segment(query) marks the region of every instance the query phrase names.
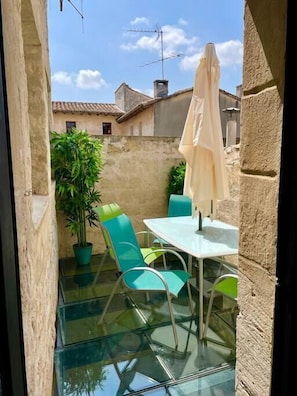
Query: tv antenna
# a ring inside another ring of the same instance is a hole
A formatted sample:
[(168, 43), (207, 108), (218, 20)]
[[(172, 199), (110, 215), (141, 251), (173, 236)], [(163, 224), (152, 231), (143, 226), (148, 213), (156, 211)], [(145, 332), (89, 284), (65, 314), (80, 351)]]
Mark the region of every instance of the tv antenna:
[[(81, 11), (79, 10), (71, 0), (68, 0), (68, 1), (75, 10), (81, 17), (83, 19), (84, 17), (82, 11)], [(60, 10), (62, 13), (63, 9), (63, 0), (60, 0)], [(81, 10), (82, 10), (82, 1), (84, 0), (81, 0)]]
[(146, 66), (154, 63), (161, 62), (162, 72), (162, 78), (164, 81), (164, 61), (168, 59), (181, 56), (183, 54), (179, 54), (171, 56), (164, 58), (164, 50), (163, 35), (163, 31), (157, 26), (156, 25), (156, 29), (148, 30), (141, 30), (135, 29), (128, 30), (129, 32), (148, 33), (157, 33), (157, 37), (156, 40), (159, 40), (160, 38), (161, 52), (161, 59), (142, 65), (142, 66)]

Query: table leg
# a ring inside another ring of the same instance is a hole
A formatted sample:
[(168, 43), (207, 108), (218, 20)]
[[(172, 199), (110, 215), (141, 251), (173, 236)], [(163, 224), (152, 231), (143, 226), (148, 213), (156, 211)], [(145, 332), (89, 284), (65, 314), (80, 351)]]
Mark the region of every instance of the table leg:
[(188, 271), (191, 275), (192, 276), (193, 259), (191, 255), (189, 253), (188, 258)]
[(204, 298), (203, 287), (203, 259), (199, 258), (201, 259), (198, 259), (199, 271), (199, 339), (203, 339), (204, 321), (203, 307), (204, 303), (203, 298)]

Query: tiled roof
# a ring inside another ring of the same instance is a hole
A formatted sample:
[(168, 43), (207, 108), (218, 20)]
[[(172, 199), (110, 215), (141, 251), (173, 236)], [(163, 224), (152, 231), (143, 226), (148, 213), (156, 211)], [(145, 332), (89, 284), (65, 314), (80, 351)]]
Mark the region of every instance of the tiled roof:
[[(178, 96), (185, 93), (191, 93), (193, 90), (193, 88), (188, 88), (186, 89), (180, 90), (173, 93), (173, 94), (162, 97), (157, 97), (140, 103), (127, 112), (122, 114), (117, 120), (118, 123), (122, 123), (122, 122), (126, 121), (144, 110), (149, 107), (154, 105), (156, 102), (160, 101), (164, 101), (168, 100), (173, 97)], [(221, 89), (219, 89), (220, 94), (226, 95), (230, 97), (239, 101), (242, 99)]]
[(101, 114), (119, 116), (125, 114), (116, 104), (94, 103), (72, 102), (68, 102), (52, 101), (52, 108), (54, 113), (60, 112), (65, 113), (78, 113), (97, 114)]

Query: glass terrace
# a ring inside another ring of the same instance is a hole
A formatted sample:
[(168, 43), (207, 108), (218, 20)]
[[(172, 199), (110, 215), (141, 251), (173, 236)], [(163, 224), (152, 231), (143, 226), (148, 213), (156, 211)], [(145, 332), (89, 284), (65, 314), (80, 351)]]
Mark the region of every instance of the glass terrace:
[[(106, 261), (98, 279), (96, 275), (102, 255), (93, 255), (90, 266), (78, 267), (73, 259), (60, 260), (60, 292), (57, 316), (58, 338), (55, 354), (55, 367), (57, 396), (105, 395), (109, 396), (132, 395), (152, 396), (159, 395), (204, 395), (231, 396), (235, 394), (235, 359), (236, 319), (237, 311), (235, 303), (221, 296), (215, 298), (206, 339), (201, 341), (198, 335), (199, 311), (197, 284), (197, 262), (193, 266), (193, 278), (191, 282), (194, 300), (196, 305), (195, 314), (191, 315), (187, 300), (187, 291), (183, 290), (182, 295), (173, 302), (179, 341), (178, 349), (175, 347), (167, 301), (157, 293), (147, 294), (120, 289), (114, 297), (104, 320), (104, 325), (98, 325), (98, 320), (117, 277), (116, 267), (111, 258)], [(217, 262), (206, 258), (205, 279), (211, 283), (220, 274), (231, 270), (227, 267), (223, 267)], [(208, 300), (207, 295), (204, 299), (204, 317), (207, 308)]]

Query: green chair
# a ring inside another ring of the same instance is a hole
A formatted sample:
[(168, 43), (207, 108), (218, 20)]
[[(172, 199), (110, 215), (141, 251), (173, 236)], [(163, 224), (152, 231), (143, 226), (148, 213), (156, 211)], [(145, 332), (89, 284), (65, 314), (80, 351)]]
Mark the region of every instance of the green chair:
[(228, 273), (220, 276), (216, 279), (209, 291), (210, 293), (205, 323), (203, 334), (203, 338), (207, 338), (207, 333), (208, 327), (213, 305), (214, 298), (219, 295), (224, 296), (237, 302), (238, 275), (233, 273)]
[[(100, 223), (107, 220), (115, 217), (121, 214), (122, 214), (122, 210), (118, 204), (114, 202), (112, 203), (100, 206), (94, 207), (93, 210), (95, 212)], [(101, 271), (104, 263), (108, 255), (113, 259), (114, 259), (114, 255), (111, 246), (107, 233), (103, 230), (102, 229), (102, 233), (106, 247), (106, 248), (99, 264), (97, 272), (95, 277), (93, 281), (94, 286), (97, 282), (98, 278)]]
[[(120, 206), (116, 202), (112, 202), (112, 203), (99, 206), (93, 208), (93, 210), (96, 214), (100, 224), (105, 221), (109, 220), (122, 214), (123, 212)], [(98, 269), (93, 281), (93, 285), (96, 284), (104, 263), (108, 255), (114, 260), (115, 259), (114, 254), (109, 237), (105, 230), (101, 226), (103, 238), (105, 242), (106, 248), (98, 267)], [(163, 255), (165, 261), (165, 253), (156, 247), (142, 247), (141, 250), (146, 263), (149, 264), (156, 260)], [(146, 234), (149, 235), (149, 231), (146, 232)]]
[(178, 347), (178, 339), (174, 314), (171, 298), (177, 298), (182, 288), (186, 285), (188, 294), (189, 304), (191, 315), (194, 311), (189, 280), (190, 276), (186, 269), (186, 264), (183, 258), (175, 251), (164, 249), (160, 250), (170, 252), (180, 260), (183, 270), (167, 270), (165, 264), (165, 268), (161, 270), (150, 267), (145, 261), (140, 248), (137, 237), (130, 219), (126, 214), (122, 214), (109, 220), (102, 222), (101, 225), (110, 240), (119, 273), (119, 276), (115, 284), (99, 320), (98, 325), (102, 324), (106, 313), (107, 312), (113, 297), (118, 287), (122, 282), (128, 290), (137, 291), (142, 291), (147, 294), (148, 292), (155, 291), (160, 292), (165, 294), (167, 298), (170, 316), (176, 348)]

